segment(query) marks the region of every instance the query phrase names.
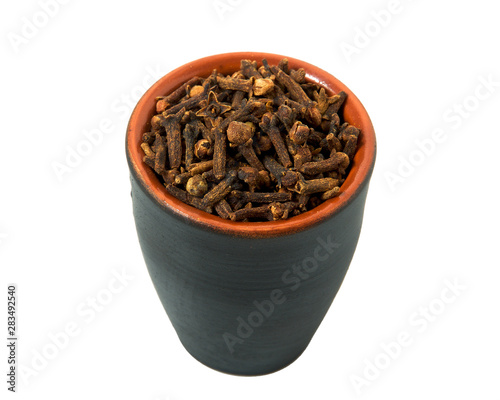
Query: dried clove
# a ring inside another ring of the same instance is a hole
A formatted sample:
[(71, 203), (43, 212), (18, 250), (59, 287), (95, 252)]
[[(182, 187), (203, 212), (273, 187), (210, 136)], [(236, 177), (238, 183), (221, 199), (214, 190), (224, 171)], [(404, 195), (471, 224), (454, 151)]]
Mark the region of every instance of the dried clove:
[(255, 192), (250, 192), (232, 191), (232, 194), (239, 198), (241, 198), (246, 202), (266, 203), (279, 202), (284, 202), (291, 201), (292, 197), (292, 193), (287, 191), (288, 192), (273, 192), (269, 193)]
[(189, 172), (183, 172), (178, 174), (177, 174), (174, 181), (176, 185), (186, 185), (186, 184), (191, 177), (191, 173)]
[(156, 137), (154, 144), (155, 150), (154, 169), (159, 175), (166, 170), (165, 166), (167, 153), (167, 149), (165, 143), (165, 138), (160, 135), (157, 132)]
[(326, 191), (330, 190), (337, 186), (339, 181), (332, 178), (321, 178), (323, 179), (304, 180), (306, 181), (299, 180), (295, 186), (295, 190), (300, 194), (304, 194), (309, 195), (315, 193), (322, 193)]
[(318, 126), (321, 122), (321, 114), (318, 109), (314, 103), (307, 95), (299, 84), (283, 71), (278, 68), (274, 66), (270, 69), (275, 75), (277, 80), (285, 86), (289, 92), (292, 98), (306, 107), (306, 118), (309, 122), (315, 126)]
[(182, 151), (181, 132), (181, 128), (180, 121), (185, 112), (185, 108), (181, 108), (176, 114), (172, 114), (165, 116), (162, 124), (166, 132), (168, 152), (169, 162), (171, 168), (176, 168), (180, 167), (182, 160)]
[(280, 105), (276, 113), (276, 115), (279, 119), (284, 125), (287, 131), (290, 131), (295, 122), (295, 120), (296, 116), (294, 111), (289, 107), (287, 105), (283, 104), (284, 105)]
[(265, 156), (263, 162), (265, 167), (274, 178), (277, 182), (279, 188), (282, 184), (281, 179), (286, 172), (287, 172), (287, 168), (286, 168), (280, 164), (273, 158), (269, 156)]
[(259, 79), (255, 79), (253, 86), (253, 95), (258, 96), (262, 96), (267, 94), (273, 90), (274, 88), (274, 82), (272, 79), (266, 78), (267, 79), (261, 78), (257, 78)]
[(203, 203), (202, 199), (196, 197), (181, 189), (176, 187), (171, 184), (167, 184), (166, 187), (167, 192), (179, 200), (187, 204), (206, 212), (211, 213), (213, 208)]
[(295, 144), (300, 145), (304, 144), (307, 140), (309, 136), (310, 130), (306, 125), (299, 121), (296, 121), (291, 128), (289, 132), (289, 136), (290, 138)]
[(217, 82), (220, 88), (222, 89), (237, 90), (241, 91), (248, 92), (252, 89), (253, 85), (252, 80), (247, 80), (235, 78), (231, 78), (217, 77)]
[(208, 189), (208, 185), (205, 179), (200, 175), (195, 175), (191, 177), (187, 180), (186, 187), (186, 191), (190, 194), (197, 197), (201, 197), (207, 193)]
[(195, 157), (201, 160), (206, 158), (212, 155), (213, 153), (213, 149), (211, 144), (209, 140), (205, 139), (200, 139), (202, 140), (197, 141), (194, 146), (194, 152), (193, 152)]
[(191, 164), (189, 171), (192, 176), (196, 175), (201, 174), (212, 169), (214, 165), (214, 161), (212, 160), (208, 160), (210, 161), (205, 161), (193, 164)]
[(358, 138), (354, 135), (350, 135), (347, 140), (345, 145), (343, 151), (349, 158), (352, 162), (356, 150)]
[(185, 164), (187, 169), (189, 169), (192, 162), (194, 158), (194, 149), (195, 143), (199, 133), (199, 132), (193, 124), (187, 123), (183, 131), (183, 135), (185, 146)]
[(334, 154), (330, 157), (324, 160), (315, 162), (309, 162), (302, 165), (299, 171), (307, 175), (316, 175), (321, 173), (330, 171), (335, 170), (340, 168), (345, 169), (349, 164), (349, 157), (345, 153), (339, 152)]
[(331, 104), (328, 107), (323, 116), (324, 119), (330, 120), (333, 118), (334, 114), (337, 114), (344, 102), (347, 96), (345, 92), (342, 91), (337, 94), (333, 96)]
[(284, 167), (290, 167), (292, 164), (289, 155), (278, 127), (277, 128), (278, 120), (275, 114), (267, 113), (263, 115), (261, 123), (259, 125), (264, 132), (268, 135), (272, 143), (276, 150), (279, 159), (281, 163)]
[(212, 189), (203, 197), (203, 204), (208, 207), (210, 207), (221, 200), (232, 190), (232, 186), (235, 181), (237, 174), (235, 170), (229, 172), (226, 177)]
[(262, 78), (262, 76), (257, 70), (257, 64), (255, 61), (247, 60), (241, 60), (240, 65), (241, 72), (245, 77), (249, 78), (253, 77), (259, 79), (257, 78)]
[(348, 169), (358, 147), (359, 129), (343, 120), (341, 110), (347, 96), (343, 91), (332, 95), (320, 85), (308, 80), (306, 71), (284, 59), (272, 67), (263, 59), (261, 67), (254, 60), (241, 60), (240, 70), (228, 75), (222, 75), (215, 70), (206, 78), (194, 77), (176, 88), (172, 93), (156, 98), (156, 111), (142, 136), (141, 148), (144, 154), (143, 161), (163, 183), (168, 193), (183, 202), (204, 211), (232, 221), (276, 221), (289, 218), (312, 209), (324, 201), (340, 195)]
[(239, 221), (247, 219), (261, 219), (272, 220), (273, 218), (269, 206), (262, 206), (260, 207), (246, 208), (242, 208), (233, 212), (231, 215), (231, 221)]
[(250, 139), (251, 139), (254, 133), (255, 129), (252, 123), (245, 123), (236, 121), (232, 121), (229, 125), (227, 131), (227, 137), (229, 141), (233, 144), (238, 145), (246, 143)]
[(326, 200), (333, 198), (339, 195), (340, 193), (340, 187), (338, 186), (336, 186), (332, 189), (328, 190), (321, 194), (321, 200), (325, 201)]
[(229, 204), (224, 198), (217, 203), (215, 204), (214, 208), (218, 215), (224, 219), (230, 219), (233, 212), (230, 205)]
[(290, 73), (291, 78), (300, 84), (305, 83), (306, 73), (304, 69), (302, 68), (297, 69), (299, 70), (291, 70)]
[(252, 145), (254, 140), (250, 139), (246, 142), (238, 146), (238, 150), (250, 165), (258, 170), (263, 170), (265, 169), (262, 163), (256, 155)]

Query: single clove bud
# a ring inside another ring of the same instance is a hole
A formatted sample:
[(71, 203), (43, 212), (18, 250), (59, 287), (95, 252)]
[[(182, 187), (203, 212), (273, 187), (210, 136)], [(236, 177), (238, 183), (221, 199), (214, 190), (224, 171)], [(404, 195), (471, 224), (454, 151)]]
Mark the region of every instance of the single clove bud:
[(332, 101), (323, 115), (323, 118), (330, 120), (333, 118), (334, 114), (338, 113), (338, 112), (340, 108), (343, 104), (347, 96), (345, 92), (343, 91), (342, 91), (337, 94), (333, 96), (332, 97)]
[(329, 129), (328, 133), (331, 133), (337, 137), (338, 134), (340, 130), (340, 118), (338, 114), (336, 113), (332, 115), (330, 122)]
[(238, 150), (241, 154), (252, 167), (257, 169), (258, 170), (264, 170), (265, 168), (262, 163), (258, 158), (253, 148), (252, 143), (253, 145), (253, 141), (254, 140), (250, 139), (246, 142), (238, 146)]
[(292, 193), (287, 191), (288, 192), (272, 192), (268, 193), (264, 192), (250, 192), (232, 191), (232, 194), (237, 197), (241, 198), (246, 202), (266, 203), (279, 202), (284, 202), (291, 201), (292, 197)]
[(208, 189), (208, 185), (205, 179), (200, 175), (196, 175), (191, 177), (190, 177), (186, 184), (186, 191), (190, 194), (197, 197), (201, 197), (203, 196), (207, 193)]
[(213, 153), (213, 149), (211, 144), (209, 140), (205, 139), (200, 139), (202, 140), (197, 141), (195, 145), (194, 146), (194, 156), (199, 159), (202, 160), (212, 155)]
[(153, 144), (155, 139), (155, 132), (147, 132), (143, 134), (142, 138), (142, 142), (145, 143), (149, 145)]
[(248, 92), (252, 89), (253, 84), (251, 79), (247, 80), (243, 79), (221, 77), (217, 77), (217, 83), (221, 89), (237, 90), (241, 91)]
[(260, 171), (256, 168), (248, 166), (249, 167), (245, 166), (244, 167), (240, 167), (238, 171), (238, 178), (250, 186), (249, 187), (250, 191), (255, 191), (255, 189), (259, 188), (259, 183), (258, 181), (259, 177), (258, 172)]
[(340, 193), (340, 187), (338, 186), (336, 186), (332, 189), (328, 190), (325, 192), (321, 194), (320, 198), (324, 201), (335, 197), (339, 195)]
[(241, 109), (242, 102), (246, 93), (241, 91), (237, 91), (233, 96), (231, 106), (233, 110), (238, 110), (240, 107)]
[[(222, 101), (214, 91), (210, 91), (206, 102), (203, 102), (204, 106), (194, 114), (198, 117), (216, 118), (231, 110), (231, 106), (221, 102)], [(222, 93), (218, 95), (222, 97)]]
[(338, 136), (340, 140), (347, 141), (351, 135), (355, 136), (356, 138), (359, 136), (360, 130), (355, 127), (351, 125), (347, 125), (345, 128), (341, 129)]
[(240, 64), (240, 68), (241, 72), (245, 77), (249, 78), (253, 77), (257, 79), (262, 77), (262, 76), (257, 70), (257, 64), (255, 61), (247, 60), (241, 60)]
[(271, 78), (272, 76), (272, 74), (270, 70), (266, 69), (266, 67), (264, 66), (262, 66), (258, 68), (258, 73), (264, 78)]
[(146, 157), (155, 158), (155, 154), (152, 150), (150, 146), (151, 145), (146, 142), (142, 142), (144, 143), (141, 143), (141, 147)]
[(288, 106), (284, 104), (279, 106), (278, 110), (276, 113), (276, 115), (279, 119), (284, 125), (287, 131), (290, 131), (295, 122), (295, 120), (296, 116), (294, 111)]
[(236, 121), (232, 121), (229, 125), (227, 131), (227, 138), (232, 144), (239, 145), (246, 143), (250, 139), (251, 139), (254, 133), (255, 129), (252, 123), (245, 123)]
[(288, 170), (280, 164), (273, 158), (269, 156), (265, 156), (263, 162), (265, 167), (269, 172), (275, 179), (277, 181), (278, 187), (281, 187), (282, 183), (281, 179)]
[(176, 185), (185, 185), (191, 177), (191, 173), (189, 172), (181, 172), (175, 176), (175, 181), (174, 181)]
[(185, 146), (185, 160), (186, 168), (189, 169), (194, 157), (194, 148), (196, 140), (199, 134), (199, 132), (193, 124), (187, 123), (183, 131), (183, 135)]
[(305, 76), (306, 78), (306, 73), (304, 69), (305, 68), (300, 68), (297, 70), (292, 69), (289, 74), (291, 78), (295, 81), (300, 84), (305, 83), (306, 81)]
[(226, 176), (226, 177), (207, 193), (203, 196), (203, 204), (208, 207), (210, 207), (214, 205), (225, 197), (232, 189), (232, 185), (234, 184), (237, 174), (237, 170), (231, 170)]
[(265, 206), (249, 208), (242, 208), (233, 212), (231, 215), (231, 221), (241, 221), (247, 219), (263, 219), (272, 220), (273, 217), (270, 210), (269, 206)]
[(169, 95), (162, 99), (163, 103), (162, 104), (166, 107), (162, 110), (156, 112), (160, 113), (164, 111), (165, 109), (178, 102), (185, 95), (187, 87), (190, 87), (198, 84), (204, 80), (197, 76), (190, 79), (186, 82), (181, 85)]
[(296, 121), (293, 125), (289, 131), (289, 134), (290, 138), (295, 144), (300, 145), (304, 144), (307, 140), (309, 136), (310, 132), (310, 128), (306, 125), (299, 121)]
[(271, 141), (269, 137), (266, 135), (259, 134), (255, 142), (255, 140), (254, 139), (254, 144), (257, 149), (258, 149), (259, 153), (259, 154), (266, 151), (270, 150), (273, 146)]
[(298, 181), (300, 177), (300, 173), (293, 171), (289, 170), (282, 176), (281, 181), (283, 186), (287, 188), (294, 186)]
[(280, 132), (277, 126), (278, 122), (278, 118), (274, 115), (270, 113), (265, 113), (262, 117), (261, 123), (259, 125), (264, 132), (268, 135), (276, 150), (279, 159), (282, 165), (287, 168), (291, 167), (292, 163)]
[(273, 220), (287, 219), (290, 213), (294, 210), (298, 208), (299, 204), (298, 202), (289, 202), (281, 203), (277, 202), (275, 203), (271, 203), (269, 206), (270, 211), (273, 218)]
[(159, 175), (166, 170), (166, 163), (167, 149), (165, 143), (165, 138), (157, 133), (156, 138), (154, 143), (155, 151), (155, 160), (154, 165), (155, 165), (154, 169)]
[(274, 82), (272, 79), (266, 78), (267, 79), (261, 78), (257, 78), (259, 79), (255, 79), (253, 86), (253, 94), (256, 96), (262, 96), (267, 94), (273, 90), (274, 88)]
[(289, 63), (287, 58), (284, 58), (280, 60), (277, 67), (278, 68), (284, 72), (286, 74), (288, 74), (290, 72), (289, 67)]
[(189, 89), (189, 97), (194, 97), (199, 95), (203, 93), (204, 89), (203, 86), (199, 85), (195, 85)]
[(342, 145), (339, 140), (333, 133), (329, 133), (326, 137), (325, 139), (327, 144), (328, 149), (330, 152), (330, 156), (331, 156), (337, 152), (343, 151), (342, 150)]
[(331, 97), (327, 96), (325, 88), (320, 88), (319, 91), (314, 91), (313, 94), (314, 98), (317, 103), (317, 107), (321, 115), (325, 114), (329, 107), (333, 104), (337, 105), (340, 101), (341, 100), (341, 96), (339, 95), (335, 95)]
[(309, 147), (304, 145), (298, 145), (292, 141), (288, 136), (287, 141), (287, 145), (289, 153), (293, 155), (294, 169), (299, 170), (303, 164), (311, 161), (312, 157), (312, 153)]
[(322, 193), (326, 191), (330, 190), (339, 185), (337, 180), (330, 178), (321, 178), (323, 179), (303, 180), (299, 180), (295, 186), (294, 190), (300, 194), (304, 194), (309, 195), (315, 193)]
[(321, 173), (330, 171), (338, 169), (344, 169), (348, 167), (349, 163), (349, 158), (346, 154), (341, 152), (337, 152), (327, 159), (321, 161), (313, 162), (308, 162), (302, 165), (302, 167), (298, 170), (302, 173), (308, 175), (316, 175)]
[(229, 204), (224, 198), (217, 203), (215, 204), (214, 208), (218, 215), (224, 219), (230, 219), (233, 212), (230, 205)]
[(166, 131), (167, 143), (169, 162), (171, 168), (176, 168), (180, 167), (182, 160), (182, 151), (181, 132), (181, 128), (180, 121), (183, 116), (185, 112), (185, 108), (181, 108), (176, 114), (166, 115), (162, 124)]
[(214, 166), (214, 174), (218, 179), (222, 179), (226, 174), (225, 166), (226, 162), (226, 136), (221, 128), (216, 128), (214, 132), (215, 139), (214, 148), (214, 154), (213, 158)]
[(181, 201), (196, 208), (206, 212), (211, 213), (212, 211), (212, 207), (207, 205), (203, 203), (202, 199), (196, 197), (181, 189), (176, 187), (171, 184), (166, 184), (166, 189), (168, 193), (176, 198)]
[(163, 116), (160, 114), (152, 117), (150, 122), (151, 126), (151, 132), (153, 136), (153, 140), (154, 140), (154, 136), (156, 132), (157, 133), (164, 131), (162, 124), (164, 120)]
[(344, 153), (348, 156), (351, 161), (354, 157), (356, 150), (358, 138), (354, 135), (350, 135), (348, 138), (343, 150)]
[(209, 161), (204, 161), (197, 163), (195, 163), (191, 164), (191, 166), (189, 170), (190, 174), (193, 176), (200, 174), (201, 174), (212, 169), (214, 165), (214, 161), (212, 160), (207, 160)]

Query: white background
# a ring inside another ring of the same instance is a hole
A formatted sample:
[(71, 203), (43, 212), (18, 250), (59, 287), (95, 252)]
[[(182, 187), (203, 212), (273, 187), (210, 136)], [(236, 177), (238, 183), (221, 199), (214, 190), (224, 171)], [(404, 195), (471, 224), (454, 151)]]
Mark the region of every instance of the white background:
[[(498, 10), (492, 0), (461, 1), (401, 0), (388, 19), (389, 1), (196, 1), (68, 1), (48, 17), (38, 1), (1, 2), (0, 17), (2, 33), (0, 86), (2, 111), (0, 224), (1, 296), (1, 381), (6, 382), (6, 284), (18, 284), (19, 362), (29, 371), (18, 375), (18, 399), (266, 399), (345, 399), (500, 398), (498, 385), (500, 346), (499, 302), (499, 198), (498, 181), (500, 66)], [(124, 152), (124, 136), (132, 105), (155, 80), (182, 64), (210, 54), (246, 50), (273, 52), (308, 61), (334, 74), (360, 98), (373, 120), (378, 140), (378, 155), (365, 212), (364, 224), (358, 248), (341, 290), (306, 352), (293, 364), (280, 372), (257, 378), (236, 377), (215, 372), (194, 360), (182, 347), (156, 295), (142, 258), (131, 211), (129, 175)], [(86, 132), (109, 124), (101, 143), (93, 146), (77, 164), (59, 179), (53, 167), (84, 142)], [(405, 332), (409, 340), (390, 360), (384, 347)], [(116, 273), (130, 277), (109, 300), (104, 293)], [(51, 340), (69, 326), (75, 335), (55, 348)], [(105, 301), (93, 315), (88, 302), (97, 296)], [(440, 143), (429, 143), (435, 130), (441, 129)], [(38, 27), (34, 33), (24, 26), (34, 19)], [(416, 141), (427, 143), (427, 155), (420, 151)], [(445, 289), (447, 284), (458, 284), (455, 295)], [(7, 384), (0, 384), (4, 399)], [(382, 27), (377, 15), (386, 16)]]

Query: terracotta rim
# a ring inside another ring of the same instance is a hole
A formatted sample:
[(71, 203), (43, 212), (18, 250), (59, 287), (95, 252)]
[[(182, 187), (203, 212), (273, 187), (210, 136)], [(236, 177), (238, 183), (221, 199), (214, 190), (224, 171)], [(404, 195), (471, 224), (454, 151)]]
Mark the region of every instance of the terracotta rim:
[(239, 70), (240, 59), (253, 59), (260, 63), (264, 57), (271, 64), (277, 64), (284, 56), (274, 54), (253, 52), (236, 52), (209, 56), (186, 64), (170, 72), (155, 83), (138, 102), (129, 120), (126, 142), (127, 157), (131, 173), (146, 192), (163, 208), (201, 227), (230, 235), (260, 238), (280, 236), (297, 232), (308, 228), (336, 214), (354, 199), (370, 178), (374, 166), (376, 151), (376, 142), (374, 128), (365, 109), (357, 97), (340, 81), (322, 69), (303, 61), (288, 57), (290, 68), (304, 68), (307, 73), (307, 78), (324, 86), (330, 94), (344, 90), (348, 95), (343, 111), (344, 119), (362, 130), (357, 151), (350, 171), (341, 189), (341, 193), (338, 197), (328, 200), (312, 210), (282, 221), (257, 222), (237, 222), (225, 220), (192, 207), (169, 195), (154, 173), (142, 160), (143, 155), (140, 146), (142, 134), (150, 129), (150, 120), (155, 112), (155, 98), (169, 93), (193, 76), (198, 75), (204, 77), (208, 76), (214, 68), (225, 74)]

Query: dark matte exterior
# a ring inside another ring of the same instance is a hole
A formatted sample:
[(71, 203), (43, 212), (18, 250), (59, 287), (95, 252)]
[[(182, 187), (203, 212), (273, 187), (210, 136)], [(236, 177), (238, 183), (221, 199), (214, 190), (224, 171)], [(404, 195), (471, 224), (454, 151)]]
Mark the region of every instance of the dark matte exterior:
[[(304, 351), (325, 315), (342, 283), (355, 250), (360, 232), (368, 184), (359, 189), (357, 197), (334, 216), (306, 230), (286, 236), (260, 239), (235, 237), (210, 231), (168, 211), (150, 197), (132, 177), (132, 190), (134, 213), (139, 239), (148, 269), (162, 303), (183, 345), (196, 359), (210, 367), (225, 372), (242, 375), (255, 375), (269, 373), (280, 369), (292, 362)], [(237, 331), (242, 318), (247, 324), (240, 327), (241, 337)], [(279, 304), (270, 305), (272, 293)], [(248, 323), (249, 315), (253, 326)]]

